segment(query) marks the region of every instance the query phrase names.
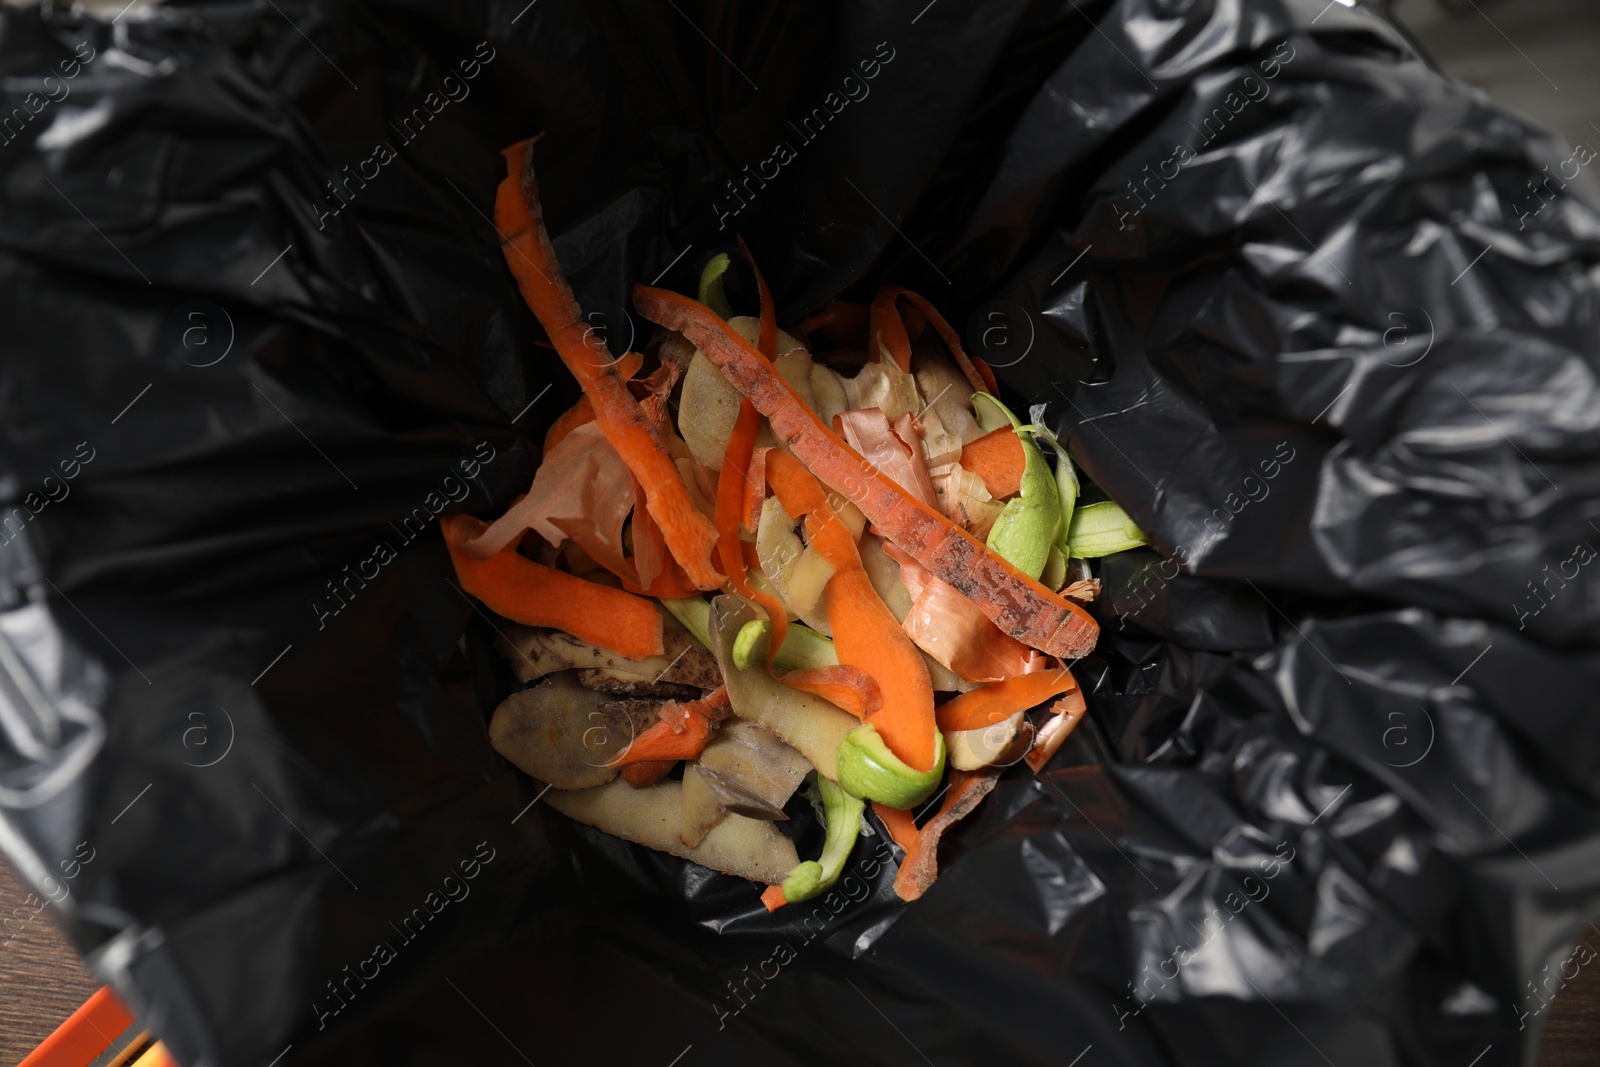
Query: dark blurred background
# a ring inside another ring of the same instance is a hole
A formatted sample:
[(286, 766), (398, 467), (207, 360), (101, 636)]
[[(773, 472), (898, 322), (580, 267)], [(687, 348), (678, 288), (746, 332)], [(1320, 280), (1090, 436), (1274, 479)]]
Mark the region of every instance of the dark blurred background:
[[(1441, 68), (1535, 123), (1554, 132), (1571, 146), (1586, 144), (1600, 151), (1600, 4), (1592, 0), (1391, 0), (1373, 7), (1389, 10), (1415, 37)], [(1600, 206), (1600, 180), (1591, 168), (1585, 168), (1573, 184), (1582, 188), (1590, 202)]]

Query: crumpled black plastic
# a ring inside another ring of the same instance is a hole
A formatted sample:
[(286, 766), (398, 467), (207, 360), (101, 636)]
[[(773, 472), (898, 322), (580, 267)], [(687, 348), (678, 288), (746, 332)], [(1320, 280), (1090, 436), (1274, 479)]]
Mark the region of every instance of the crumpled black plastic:
[[(1600, 741), (1594, 548), (1600, 541), (1596, 302), (1600, 217), (1563, 188), (1580, 156), (1429, 70), (1378, 20), (1335, 4), (1213, 0), (747, 5), (692, 3), (310, 4), (137, 6), (103, 23), (55, 6), (0, 14), (0, 260), (7, 354), (1, 368), (0, 846), (59, 907), (73, 940), (186, 1064), (405, 1062), (1510, 1064), (1530, 1058), (1546, 1001), (1587, 961), (1568, 948), (1600, 906)], [(487, 746), (483, 719), (510, 683), (426, 520), (439, 510), (493, 511), (527, 485), (539, 431), (577, 395), (517, 294), (488, 217), (503, 145), (544, 131), (534, 155), (563, 267), (614, 348), (643, 343), (626, 294), (637, 279), (687, 289), (708, 255), (744, 234), (790, 318), (895, 281), (945, 307), (1017, 402), (1062, 426), (1084, 471), (1148, 530), (1156, 547), (1103, 561), (1102, 645), (1078, 670), (1093, 712), (1043, 776), (1018, 768), (947, 842), (940, 882), (913, 907), (894, 901), (892, 849), (865, 838), (834, 896), (767, 916), (747, 884), (571, 826)]]

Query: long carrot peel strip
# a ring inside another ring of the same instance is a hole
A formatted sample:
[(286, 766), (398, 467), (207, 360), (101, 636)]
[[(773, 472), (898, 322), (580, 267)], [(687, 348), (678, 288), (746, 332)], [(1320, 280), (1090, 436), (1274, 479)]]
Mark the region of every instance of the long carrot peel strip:
[[(768, 666), (786, 636), (787, 614), (784, 605), (774, 597), (753, 587), (749, 583), (740, 532), (747, 496), (745, 484), (761, 422), (760, 414), (748, 399), (741, 398), (738, 416), (727, 446), (717, 486), (716, 514), (717, 546), (723, 570), (736, 593), (760, 605), (773, 626), (773, 639), (769, 645)], [(759, 337), (762, 354), (769, 357), (777, 351), (777, 327), (771, 293), (752, 259), (750, 264), (756, 275), (761, 296), (761, 325)], [(740, 246), (748, 260), (749, 254), (741, 239)]]
[(798, 669), (788, 672), (782, 679), (783, 684), (817, 695), (859, 718), (873, 716), (882, 708), (884, 700), (880, 686), (874, 678), (858, 667), (840, 664), (831, 666)]
[(883, 704), (867, 717), (892, 753), (916, 771), (929, 772), (936, 758), (937, 740), (932, 711), (932, 684), (920, 654), (876, 592), (864, 570), (853, 537), (827, 501), (827, 496), (817, 480), (790, 454), (776, 450), (768, 456), (768, 479), (788, 514), (806, 517), (807, 543), (836, 569), (825, 587), (826, 611), (840, 663), (861, 669), (878, 683)]
[(769, 359), (775, 358), (778, 340), (778, 331), (775, 306), (772, 295), (763, 275), (744, 241), (742, 236), (736, 235), (736, 240), (741, 253), (754, 274), (757, 282), (760, 301), (760, 320), (757, 347), (760, 352)]
[(468, 515), (454, 515), (440, 519), (452, 562), (463, 590), (476, 597), (492, 611), (508, 619), (527, 625), (558, 628), (584, 641), (635, 660), (663, 653), (662, 619), (659, 610), (648, 600), (535, 563), (518, 554), (512, 544), (485, 561), (464, 552), (460, 546), (486, 529), (486, 524)]
[(749, 585), (740, 528), (745, 517), (746, 488), (745, 484), (761, 420), (760, 414), (747, 399), (741, 399), (739, 413), (724, 456), (724, 462), (718, 477), (716, 511), (717, 516), (718, 552), (723, 569), (736, 592), (760, 605), (774, 624), (780, 637), (786, 625), (786, 614), (778, 601), (756, 590)]
[(1077, 684), (1069, 670), (1064, 668), (1058, 671), (1041, 671), (1003, 680), (959, 695), (937, 709), (937, 721), (941, 731), (950, 732), (987, 728), (1008, 718), (1017, 712), (1030, 709), (1057, 695), (1077, 690)]
[(584, 322), (581, 310), (564, 278), (544, 225), (527, 143), (506, 149), (508, 174), (496, 193), (495, 222), (504, 239), (503, 254), (523, 296), (545, 329), (559, 355), (583, 389), (606, 436), (646, 491), (648, 507), (661, 529), (668, 547), (698, 589), (720, 588), (723, 580), (710, 561), (717, 537), (713, 525), (695, 508), (662, 441), (651, 428), (602, 342)]
[[(675, 293), (636, 285), (633, 300), (642, 314), (652, 321), (684, 333), (768, 419), (776, 437), (819, 478), (859, 507), (878, 531), (978, 605), (1002, 631), (1046, 653), (1071, 660), (1092, 650), (1099, 628), (1090, 615), (1005, 562), (939, 512), (913, 499), (904, 489), (865, 462), (832, 429), (822, 423), (766, 359), (701, 304)], [(774, 460), (776, 453), (768, 457), (769, 479)]]
[(766, 493), (766, 478), (765, 467), (766, 455), (771, 449), (767, 446), (753, 448), (746, 475), (741, 520), (744, 529), (753, 535), (758, 529), (760, 516)]
[(888, 832), (892, 840), (904, 850), (909, 851), (914, 843), (918, 834), (913, 814), (910, 810), (890, 808), (874, 800), (871, 806)]
[[(593, 421), (595, 417), (592, 405), (587, 395), (582, 395), (574, 405), (556, 419), (547, 431), (542, 450), (547, 453), (564, 437), (579, 426)], [(617, 361), (616, 368), (619, 378), (625, 381), (629, 380), (642, 368), (642, 354), (630, 352)]]
[(1019, 492), (1026, 459), (1026, 455), (1016, 431), (1009, 426), (1005, 426), (966, 444), (961, 450), (960, 463), (963, 468), (976, 474), (982, 479), (988, 492), (996, 501)]
[(725, 687), (721, 687), (703, 699), (686, 702), (669, 701), (662, 707), (660, 721), (635, 738), (623, 752), (606, 765), (624, 767), (632, 764), (662, 760), (697, 759), (711, 738), (714, 724), (731, 714), (731, 705)]
[(910, 341), (897, 306), (897, 300), (905, 299), (933, 325), (975, 392), (987, 391), (993, 388), (992, 382), (986, 380), (965, 353), (957, 333), (930, 302), (915, 292), (896, 286), (887, 286), (879, 290), (872, 304), (871, 331), (873, 340), (883, 346), (903, 371), (910, 371)]
[(986, 768), (980, 771), (952, 770), (946, 797), (940, 811), (920, 831), (901, 864), (894, 882), (894, 890), (903, 900), (914, 901), (924, 894), (937, 878), (937, 847), (944, 833), (958, 821), (971, 812), (994, 787), (1001, 772), (1000, 768)]
[(622, 767), (620, 775), (631, 787), (638, 789), (651, 785), (665, 777), (679, 761), (675, 760), (661, 760), (657, 761), (643, 761)]
[(904, 322), (895, 306), (896, 288), (887, 286), (880, 289), (871, 305), (869, 332), (871, 340), (876, 347), (872, 354), (877, 357), (886, 352), (903, 371), (910, 372), (911, 357), (910, 340)]

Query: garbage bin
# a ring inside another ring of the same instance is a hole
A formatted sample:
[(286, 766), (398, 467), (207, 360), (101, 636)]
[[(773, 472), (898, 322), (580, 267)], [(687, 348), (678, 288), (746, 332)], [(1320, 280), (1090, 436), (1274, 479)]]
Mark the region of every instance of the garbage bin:
[[(526, 1063), (1517, 1063), (1531, 1058), (1544, 1002), (1575, 965), (1569, 945), (1600, 906), (1600, 725), (1594, 711), (1600, 434), (1595, 318), (1600, 219), (1565, 189), (1545, 136), (1423, 65), (1370, 13), (1288, 0), (1078, 0), (742, 6), (717, 2), (281, 3), (5, 9), (0, 29), (0, 271), (7, 282), (0, 449), (0, 846), (60, 912), (78, 948), (183, 1065), (454, 1061)], [(803, 915), (766, 914), (746, 883), (576, 827), (490, 749), (484, 722), (507, 685), (488, 619), (453, 585), (437, 517), (502, 508), (529, 483), (541, 430), (577, 396), (506, 271), (490, 212), (503, 146), (535, 134), (548, 224), (581, 303), (629, 346), (647, 327), (628, 304), (636, 280), (687, 291), (708, 257), (742, 235), (775, 288), (783, 321), (891, 282), (926, 292), (996, 369), (1008, 400), (1061, 430), (1091, 481), (1130, 511), (1153, 545), (1103, 563), (1099, 649), (1078, 665), (1091, 715), (1042, 774), (1016, 767), (950, 840), (939, 884), (911, 906), (895, 899), (893, 847), (858, 848), (850, 887)]]

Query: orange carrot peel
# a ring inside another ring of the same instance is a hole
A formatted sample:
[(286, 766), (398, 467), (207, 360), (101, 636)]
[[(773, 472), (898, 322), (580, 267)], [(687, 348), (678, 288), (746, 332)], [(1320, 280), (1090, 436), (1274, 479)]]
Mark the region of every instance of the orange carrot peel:
[(936, 715), (939, 728), (944, 732), (984, 729), (1003, 721), (1020, 711), (1025, 711), (1063, 693), (1077, 690), (1077, 684), (1069, 670), (1063, 668), (1057, 671), (1043, 671), (1023, 675), (987, 685), (956, 696), (938, 708)]
[(663, 653), (663, 632), (660, 612), (649, 600), (550, 568), (523, 557), (510, 545), (484, 561), (462, 550), (461, 546), (486, 528), (483, 522), (465, 514), (442, 517), (441, 524), (451, 559), (462, 588), (499, 616), (527, 625), (557, 628), (589, 643), (635, 660)]
[(503, 240), (503, 255), (526, 301), (544, 327), (560, 357), (582, 387), (607, 438), (646, 491), (647, 505), (673, 554), (697, 589), (718, 589), (724, 580), (712, 565), (711, 557), (717, 534), (711, 522), (695, 508), (660, 435), (654, 432), (600, 339), (584, 323), (581, 310), (565, 280), (544, 224), (527, 142), (506, 149), (508, 174), (497, 190), (494, 220)]
[(782, 678), (783, 684), (819, 696), (862, 720), (875, 715), (882, 709), (884, 700), (881, 688), (873, 677), (859, 667), (840, 664), (830, 666), (803, 668), (789, 671)]
[(924, 894), (937, 877), (937, 847), (945, 831), (976, 808), (979, 803), (994, 788), (1000, 773), (999, 768), (986, 768), (980, 771), (952, 771), (944, 802), (939, 811), (918, 833), (902, 862), (894, 882), (894, 890), (903, 900), (914, 901)]
[(794, 517), (804, 516), (808, 544), (835, 568), (825, 587), (826, 611), (840, 663), (859, 669), (876, 680), (883, 702), (867, 717), (893, 755), (917, 772), (929, 772), (937, 756), (937, 737), (932, 714), (932, 684), (919, 652), (875, 591), (865, 571), (852, 535), (831, 507), (820, 483), (796, 458), (781, 450), (768, 456), (768, 479), (785, 510)]
[(898, 286), (884, 286), (877, 294), (871, 306), (870, 334), (874, 343), (888, 353), (902, 371), (909, 372), (911, 362), (910, 339), (897, 305), (900, 299), (907, 301), (933, 325), (975, 392), (988, 392), (994, 387), (986, 381), (965, 353), (957, 333), (928, 300), (916, 293)]
[(916, 839), (918, 832), (913, 814), (910, 810), (893, 808), (874, 801), (872, 807), (893, 841), (904, 850), (909, 851)]
[(666, 776), (679, 761), (675, 760), (657, 760), (632, 763), (621, 768), (620, 776), (631, 786), (637, 789), (652, 785)]
[(1026, 453), (1016, 432), (1008, 425), (966, 444), (961, 450), (960, 461), (962, 467), (978, 475), (993, 498), (999, 500), (1017, 493), (1020, 489), (1026, 461)]
[(769, 446), (753, 447), (746, 474), (741, 519), (741, 523), (745, 530), (753, 535), (758, 531), (760, 516), (766, 495), (766, 456), (771, 450)]
[[(772, 639), (768, 647), (768, 666), (785, 639), (787, 628), (787, 613), (784, 605), (774, 597), (753, 587), (748, 580), (744, 544), (740, 537), (740, 528), (747, 512), (745, 483), (761, 421), (760, 414), (747, 398), (742, 398), (737, 419), (727, 445), (717, 487), (716, 513), (717, 547), (723, 570), (736, 593), (758, 605), (766, 614), (772, 625)], [(772, 297), (764, 278), (751, 258), (750, 264), (756, 275), (761, 297), (760, 351), (766, 358), (776, 353), (778, 333)], [(741, 240), (740, 247), (750, 257)]]
[(700, 700), (686, 702), (668, 701), (661, 709), (661, 720), (636, 737), (622, 753), (605, 765), (623, 767), (633, 764), (665, 760), (697, 759), (713, 735), (714, 725), (732, 712), (725, 686), (720, 688)]
[[(829, 427), (823, 424), (768, 361), (702, 304), (677, 294), (645, 286), (634, 287), (634, 304), (647, 319), (685, 334), (767, 418), (776, 438), (828, 485), (858, 506), (877, 530), (937, 576), (950, 583), (980, 607), (1002, 631), (1046, 653), (1076, 660), (1093, 648), (1099, 627), (1088, 613), (1017, 570), (939, 512), (912, 498), (903, 488), (867, 463)], [(769, 479), (777, 455), (768, 456)]]
[(688, 716), (683, 725), (674, 730), (674, 724), (664, 720), (657, 723), (635, 738), (626, 751), (606, 765), (621, 767), (640, 762), (649, 761), (695, 759), (701, 754), (710, 739), (712, 731), (710, 720), (702, 716)]

